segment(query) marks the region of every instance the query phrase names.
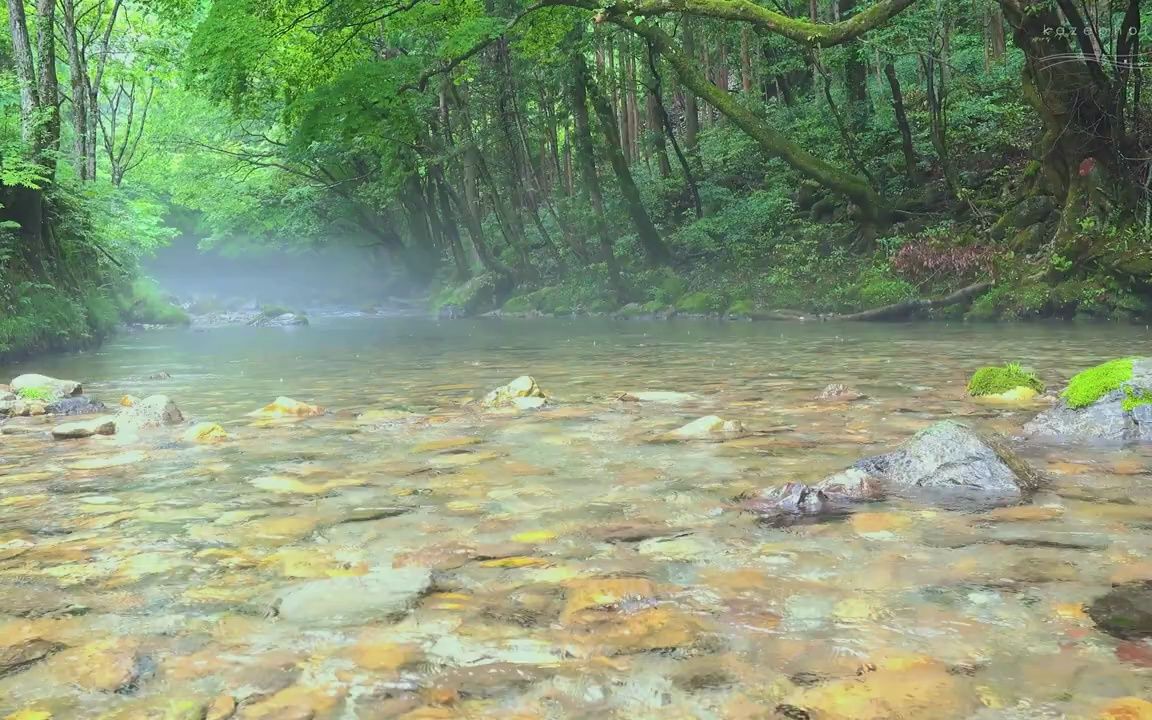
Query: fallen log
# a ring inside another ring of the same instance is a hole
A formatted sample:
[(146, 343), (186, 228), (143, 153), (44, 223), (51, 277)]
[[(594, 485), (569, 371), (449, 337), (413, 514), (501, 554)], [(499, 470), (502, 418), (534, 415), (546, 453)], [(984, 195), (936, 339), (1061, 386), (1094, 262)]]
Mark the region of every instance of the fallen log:
[(933, 299), (918, 298), (855, 313), (845, 314), (812, 314), (791, 310), (777, 310), (755, 313), (752, 317), (756, 319), (798, 321), (885, 321), (903, 320), (923, 311), (965, 303), (969, 303), (992, 286), (992, 282), (977, 282), (941, 298)]

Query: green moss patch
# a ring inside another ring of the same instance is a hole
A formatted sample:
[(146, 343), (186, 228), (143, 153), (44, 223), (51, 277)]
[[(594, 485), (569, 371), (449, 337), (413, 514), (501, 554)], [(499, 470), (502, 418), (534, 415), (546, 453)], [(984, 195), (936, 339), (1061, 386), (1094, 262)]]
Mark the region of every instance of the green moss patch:
[(1130, 357), (1109, 361), (1079, 373), (1072, 378), (1062, 395), (1069, 407), (1077, 409), (1089, 406), (1105, 395), (1120, 388), (1132, 378), (1134, 358)]
[(718, 313), (725, 310), (728, 306), (727, 298), (720, 294), (707, 292), (695, 292), (684, 296), (676, 302), (676, 310), (683, 313), (698, 314)]
[(1018, 387), (1029, 387), (1039, 393), (1044, 391), (1046, 385), (1031, 371), (1026, 369), (1015, 363), (1009, 363), (1003, 366), (989, 366), (978, 369), (973, 375), (968, 384), (967, 388), (970, 395), (975, 396), (993, 395), (1006, 392)]
[(22, 389), (17, 393), (21, 399), (29, 401), (44, 402), (50, 402), (55, 399), (55, 395), (52, 389), (48, 387), (38, 386), (34, 387), (27, 387)]

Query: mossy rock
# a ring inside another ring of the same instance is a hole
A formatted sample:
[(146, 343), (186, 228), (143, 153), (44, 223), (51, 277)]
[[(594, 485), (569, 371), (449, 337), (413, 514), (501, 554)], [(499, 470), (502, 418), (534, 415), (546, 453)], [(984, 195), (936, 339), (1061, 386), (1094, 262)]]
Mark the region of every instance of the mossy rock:
[(1083, 371), (1073, 377), (1061, 396), (1070, 408), (1077, 409), (1088, 407), (1113, 391), (1124, 389), (1126, 394), (1124, 402), (1124, 410), (1129, 411), (1140, 405), (1152, 404), (1152, 399), (1147, 390), (1132, 388), (1129, 384), (1133, 378), (1135, 362), (1139, 359), (1134, 357), (1127, 357), (1109, 361)]
[(1002, 394), (1020, 387), (1030, 388), (1038, 393), (1042, 393), (1046, 387), (1033, 371), (1026, 369), (1015, 363), (1009, 363), (1003, 366), (989, 366), (980, 368), (974, 373), (966, 387), (970, 396), (985, 396)]
[(506, 313), (524, 313), (531, 312), (534, 308), (531, 295), (521, 295), (510, 298), (506, 301), (501, 310)]
[(755, 304), (750, 300), (743, 299), (733, 302), (727, 310), (727, 315), (743, 318), (751, 317), (756, 310)]
[(723, 312), (728, 306), (727, 298), (721, 294), (708, 292), (695, 292), (684, 296), (676, 303), (675, 307), (678, 312), (690, 314), (706, 314)]
[(434, 309), (443, 313), (466, 317), (476, 315), (499, 307), (501, 297), (507, 292), (509, 283), (507, 279), (495, 273), (483, 273), (454, 288), (446, 288), (437, 295), (433, 302)]

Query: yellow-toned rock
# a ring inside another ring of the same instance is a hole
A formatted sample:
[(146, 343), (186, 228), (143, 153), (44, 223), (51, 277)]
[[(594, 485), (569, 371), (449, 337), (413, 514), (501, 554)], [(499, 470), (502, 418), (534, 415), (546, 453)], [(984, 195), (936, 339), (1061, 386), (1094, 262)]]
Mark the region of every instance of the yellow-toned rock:
[(991, 404), (1000, 404), (1029, 403), (1035, 400), (1039, 394), (1035, 389), (1025, 386), (1018, 386), (1001, 393), (977, 396), (973, 399), (979, 402)]
[(648, 601), (654, 599), (656, 592), (655, 585), (649, 580), (642, 578), (591, 578), (571, 581), (565, 585), (566, 593), (566, 600), (560, 621), (566, 624), (578, 623), (598, 617), (601, 610), (613, 608), (627, 601)]
[(811, 717), (823, 720), (888, 720), (922, 718), (941, 720), (966, 717), (980, 704), (977, 695), (961, 678), (948, 672), (943, 664), (920, 658), (906, 658), (902, 664), (880, 665), (873, 671), (867, 667), (856, 677), (820, 684), (799, 691), (785, 698), (785, 704), (802, 709)]
[(229, 435), (223, 427), (217, 423), (209, 422), (203, 422), (195, 425), (188, 429), (184, 435), (184, 440), (188, 442), (201, 443), (211, 443), (223, 441), (229, 439)]
[(529, 409), (543, 405), (546, 401), (546, 395), (531, 376), (524, 375), (517, 378), (506, 385), (497, 388), (489, 392), (481, 401), (481, 405), (486, 408), (517, 407), (521, 409)]
[(129, 688), (137, 678), (141, 670), (138, 641), (130, 638), (117, 638), (95, 641), (61, 652), (52, 659), (52, 665), (56, 675), (69, 684), (75, 685), (89, 692), (105, 692), (112, 693)]
[(1152, 720), (1152, 703), (1144, 699), (1133, 697), (1124, 697), (1110, 702), (1101, 712), (1099, 716), (1100, 720)]
[(421, 661), (425, 657), (419, 645), (390, 642), (382, 638), (379, 632), (366, 631), (348, 651), (349, 658), (360, 667), (370, 671), (383, 672), (393, 672)]
[(214, 698), (208, 706), (204, 720), (227, 720), (233, 716), (237, 707), (236, 699), (225, 693)]
[(608, 655), (641, 653), (661, 650), (688, 649), (695, 645), (702, 632), (702, 627), (695, 618), (680, 610), (663, 607), (652, 607), (628, 612), (602, 612), (599, 616), (585, 615), (581, 624), (571, 629), (574, 641), (587, 647), (594, 653)]
[(318, 416), (324, 414), (325, 410), (318, 406), (297, 401), (288, 397), (280, 396), (271, 403), (258, 410), (248, 414), (250, 417), (265, 418), (301, 418)]
[(328, 717), (343, 700), (345, 690), (337, 687), (328, 688), (299, 686), (291, 686), (266, 698), (242, 706), (235, 716), (236, 720), (312, 720), (319, 717)]
[(53, 714), (47, 710), (29, 709), (23, 709), (5, 716), (4, 720), (52, 720)]
[(556, 534), (550, 531), (539, 530), (541, 531), (528, 531), (514, 535), (511, 539), (515, 542), (526, 543), (530, 544), (535, 543), (545, 542), (556, 538)]
[(859, 534), (866, 534), (886, 532), (897, 532), (907, 528), (911, 523), (911, 519), (906, 515), (890, 512), (862, 512), (851, 515), (851, 524), (855, 532)]

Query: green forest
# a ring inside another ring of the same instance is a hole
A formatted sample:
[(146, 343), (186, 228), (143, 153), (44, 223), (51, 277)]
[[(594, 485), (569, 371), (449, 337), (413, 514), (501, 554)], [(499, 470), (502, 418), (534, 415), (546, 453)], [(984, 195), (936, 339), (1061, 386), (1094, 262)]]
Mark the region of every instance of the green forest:
[(384, 0), (7, 0), (0, 72), (0, 353), (56, 349), (97, 341), (121, 322), (180, 323), (187, 319), (141, 271), (141, 262), (178, 235), (194, 236), (204, 248), (308, 250), (338, 244), (379, 250), (381, 285), (428, 302), (441, 315), (611, 313), (627, 316), (710, 315), (756, 319), (819, 315), (866, 319), (1147, 318), (1152, 310), (1149, 183), (1150, 103), (1143, 82), (1145, 15), (1140, 3), (1085, 0), (811, 0), (807, 3), (741, 0)]

